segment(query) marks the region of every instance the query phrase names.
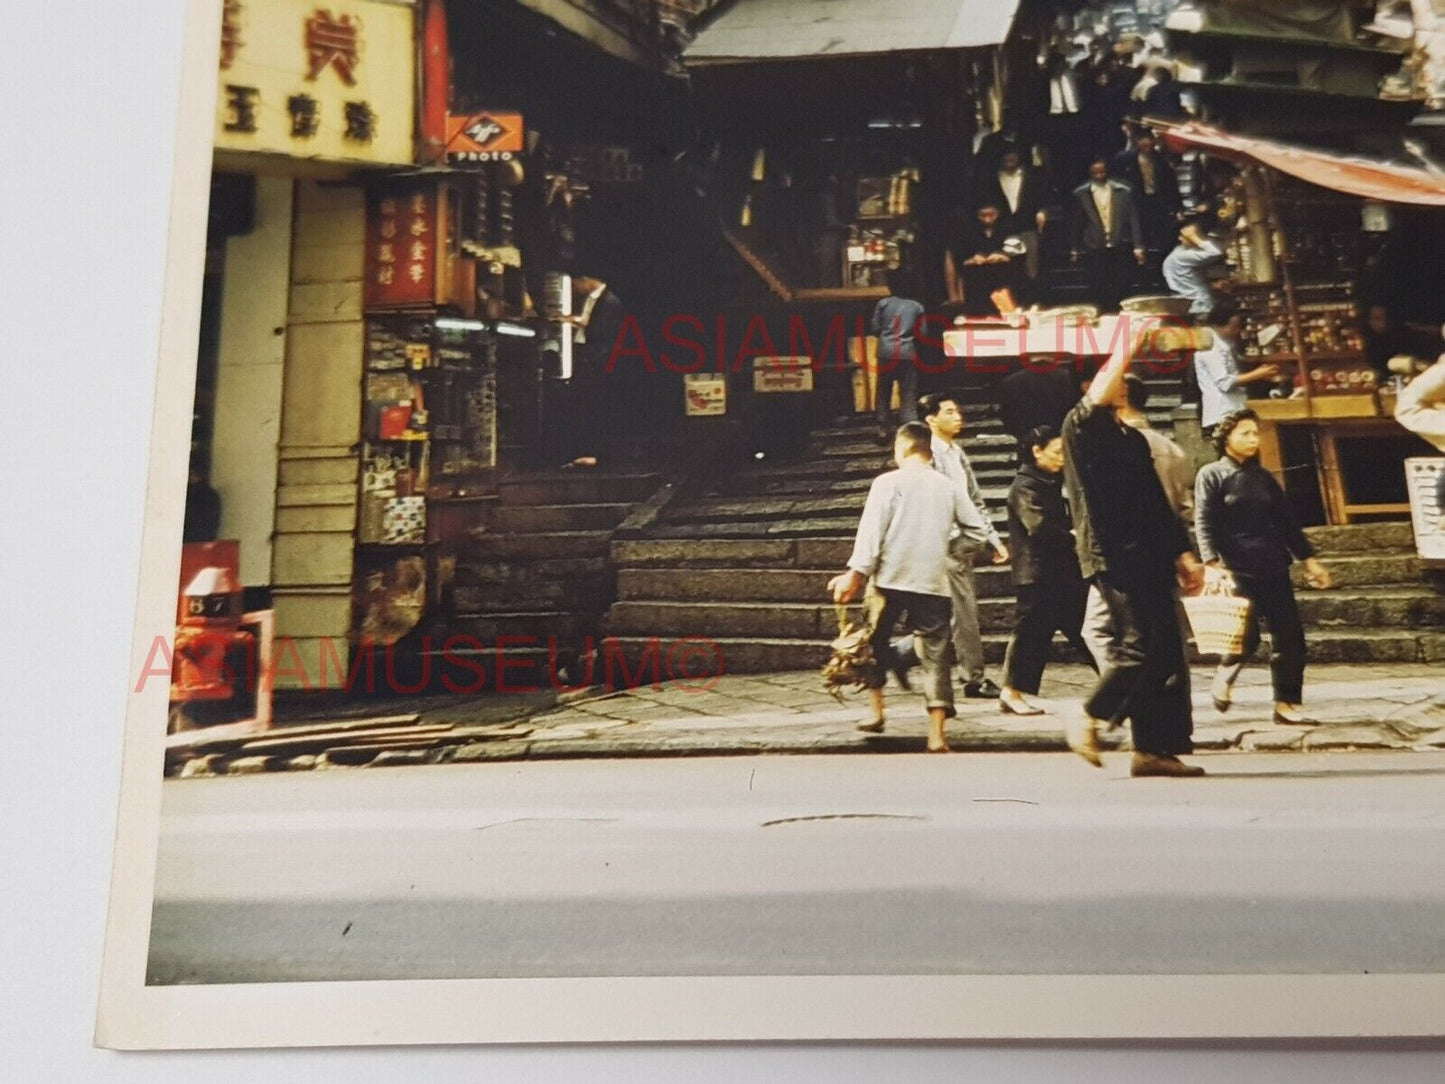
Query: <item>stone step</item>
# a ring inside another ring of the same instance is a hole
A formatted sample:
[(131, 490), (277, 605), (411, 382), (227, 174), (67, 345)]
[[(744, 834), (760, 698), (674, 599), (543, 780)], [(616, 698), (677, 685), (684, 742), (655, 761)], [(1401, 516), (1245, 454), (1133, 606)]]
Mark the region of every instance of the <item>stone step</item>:
[(1307, 627), (1326, 631), (1379, 629), (1386, 630), (1445, 630), (1445, 594), (1427, 587), (1404, 587), (1333, 589), (1321, 592), (1307, 590), (1298, 592), (1297, 599), (1302, 619)]
[(1410, 521), (1401, 521), (1307, 528), (1305, 533), (1324, 556), (1360, 552), (1380, 553), (1397, 550), (1413, 553), (1415, 549), (1413, 529)]
[[(680, 602), (647, 600), (618, 602), (611, 608), (606, 621), (607, 633), (622, 636), (684, 636), (828, 639), (836, 633), (836, 614), (832, 605), (811, 600), (790, 602)], [(1328, 632), (1407, 629), (1445, 632), (1445, 596), (1398, 591), (1344, 592), (1303, 592), (1299, 598), (1301, 614), (1308, 630)], [(1017, 617), (1013, 597), (980, 598), (978, 606), (980, 628), (986, 632), (1011, 633)]]
[[(1424, 568), (1418, 557), (1412, 553), (1372, 553), (1342, 556), (1321, 555), (1320, 560), (1330, 571), (1335, 587), (1343, 588), (1363, 586), (1409, 584), (1419, 585), (1425, 582)], [(1293, 573), (1297, 587), (1303, 584), (1302, 566), (1295, 565)]]
[(457, 614), (447, 621), (447, 634), (472, 638), (484, 644), (494, 644), (502, 637), (534, 637), (540, 640), (555, 639), (562, 642), (573, 642), (597, 630), (599, 619), (594, 613), (555, 611), (517, 611), (513, 612)]
[[(816, 640), (800, 639), (715, 636), (689, 640), (689, 651), (675, 654), (699, 659), (707, 651), (708, 675), (777, 672), (820, 669), (830, 656), (831, 633)], [(1393, 631), (1363, 631), (1347, 633), (1308, 633), (1309, 661), (1313, 663), (1445, 662), (1445, 633), (1400, 634)], [(634, 669), (650, 652), (664, 667), (663, 680), (669, 680), (665, 670), (671, 647), (679, 641), (657, 636), (616, 636), (607, 639)], [(995, 668), (1002, 662), (1009, 636), (1004, 633), (984, 633), (981, 638), (986, 661)], [(1050, 650), (1051, 661), (1085, 662), (1060, 637), (1055, 637)], [(1262, 647), (1252, 663), (1265, 666), (1268, 647)], [(1195, 664), (1213, 661), (1190, 649), (1191, 659)], [(698, 669), (675, 677), (698, 676)]]
[[(736, 569), (692, 568), (622, 568), (617, 572), (618, 599), (622, 601), (725, 602), (741, 601), (778, 602), (827, 602), (827, 582), (842, 567), (841, 562), (827, 569), (795, 569), (757, 568), (743, 573)], [(1012, 584), (1007, 568), (980, 567), (975, 575), (979, 599), (1007, 597), (1012, 594)]]
[(601, 474), (582, 468), (573, 470), (533, 475), (512, 475), (500, 485), (500, 495), (503, 506), (532, 505), (629, 503), (641, 502), (651, 496), (662, 483), (657, 473)]
[(471, 585), (496, 584), (519, 584), (553, 582), (573, 582), (610, 574), (613, 569), (605, 553), (591, 556), (549, 558), (518, 564), (507, 558), (492, 558), (458, 561), (455, 581)]
[[(892, 467), (891, 451), (878, 449), (873, 457), (855, 460), (811, 454), (797, 459), (749, 463), (727, 473), (728, 478), (765, 480), (803, 478), (839, 479), (857, 477), (872, 477)], [(994, 447), (968, 450), (969, 459), (976, 473), (991, 469), (1013, 471), (1016, 461), (1014, 449), (1010, 446), (1006, 448)]]
[[(866, 495), (876, 474), (870, 474), (837, 479), (817, 478), (777, 479), (760, 483), (756, 480), (743, 477), (715, 483), (703, 496), (741, 497), (815, 496), (854, 494)], [(975, 476), (987, 500), (1003, 501), (1015, 475), (1014, 469), (996, 470), (982, 470), (975, 467)]]
[(456, 612), (475, 616), (521, 612), (550, 611), (605, 612), (615, 597), (614, 581), (610, 574), (581, 580), (538, 580), (491, 583), (458, 582), (452, 590)]
[[(1390, 629), (1306, 630), (1308, 661), (1316, 663), (1345, 662), (1359, 663), (1382, 662), (1445, 662), (1445, 630)], [(1268, 649), (1261, 647), (1260, 658)]]
[[(622, 636), (700, 636), (704, 637), (830, 639), (837, 634), (836, 612), (832, 604), (792, 603), (705, 603), (632, 601), (615, 603), (607, 618), (607, 634)], [(1015, 619), (1014, 601), (1007, 598), (979, 599), (979, 620), (982, 631), (1010, 633)]]
[[(868, 489), (864, 487), (849, 491), (811, 495), (761, 495), (753, 497), (715, 498), (698, 498), (667, 509), (665, 519), (672, 523), (706, 521), (715, 522), (770, 521), (809, 518), (851, 517), (854, 527), (863, 507)], [(1001, 511), (1007, 499), (1007, 488), (981, 486), (983, 500), (996, 511)]]
[[(869, 461), (876, 459), (891, 460), (891, 449), (880, 445), (873, 439), (835, 444), (829, 443), (815, 445), (808, 450), (814, 456), (827, 459)], [(1001, 423), (996, 423), (985, 429), (974, 429), (965, 434), (964, 447), (971, 457), (975, 454), (991, 451), (1011, 453), (1015, 445), (1013, 438), (1003, 431)]]
[(649, 567), (735, 569), (741, 571), (752, 568), (841, 569), (851, 550), (851, 540), (821, 539), (681, 539), (650, 538), (635, 540), (615, 540), (611, 550), (613, 563), (623, 569)]
[[(708, 637), (689, 642), (689, 651), (676, 653), (711, 663), (711, 674), (764, 673), (819, 669), (829, 660), (831, 636), (817, 640), (719, 637)], [(637, 637), (619, 636), (611, 641), (634, 669), (650, 653), (660, 658), (665, 670), (670, 646), (678, 642), (659, 636)], [(985, 659), (995, 666), (1002, 661), (1009, 637), (1002, 634), (987, 634), (982, 637)], [(1057, 661), (1084, 662), (1063, 641), (1055, 639), (1050, 656)]]
[(540, 560), (580, 558), (607, 555), (612, 532), (608, 530), (591, 531), (562, 531), (539, 533), (486, 533), (475, 535), (462, 547), (458, 562), (470, 564), (494, 560), (533, 563)]
[(852, 550), (852, 537), (837, 535), (832, 537), (788, 539), (776, 538), (653, 538), (613, 542), (612, 561), (621, 569), (657, 567), (731, 569), (760, 568), (788, 568), (838, 571), (842, 569)]
[(495, 533), (610, 530), (626, 518), (633, 506), (629, 503), (597, 503), (593, 504), (517, 505), (499, 507), (494, 514), (493, 527)]

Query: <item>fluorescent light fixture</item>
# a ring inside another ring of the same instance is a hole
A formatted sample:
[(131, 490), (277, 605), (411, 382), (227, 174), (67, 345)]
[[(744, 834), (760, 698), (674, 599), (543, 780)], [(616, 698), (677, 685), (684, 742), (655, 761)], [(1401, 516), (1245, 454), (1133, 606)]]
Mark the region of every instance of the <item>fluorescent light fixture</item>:
[(496, 332), (500, 334), (525, 338), (535, 338), (537, 333), (535, 329), (524, 325), (506, 321), (498, 321), (495, 326)]
[(478, 331), (485, 330), (486, 326), (483, 322), (478, 320), (448, 317), (439, 317), (434, 320), (435, 327), (446, 330), (461, 330)]

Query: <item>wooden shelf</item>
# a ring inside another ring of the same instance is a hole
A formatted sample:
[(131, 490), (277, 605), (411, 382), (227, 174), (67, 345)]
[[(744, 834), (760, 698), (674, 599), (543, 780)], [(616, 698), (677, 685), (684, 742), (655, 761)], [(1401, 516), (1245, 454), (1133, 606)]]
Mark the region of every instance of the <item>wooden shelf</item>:
[(1317, 362), (1352, 361), (1365, 362), (1365, 356), (1363, 351), (1342, 351), (1343, 352), (1308, 353), (1304, 355), (1306, 363)]

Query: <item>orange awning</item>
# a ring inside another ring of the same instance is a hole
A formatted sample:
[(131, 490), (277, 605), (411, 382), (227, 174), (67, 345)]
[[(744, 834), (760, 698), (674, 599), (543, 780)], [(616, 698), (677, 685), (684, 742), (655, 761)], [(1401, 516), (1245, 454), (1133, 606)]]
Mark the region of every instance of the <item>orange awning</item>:
[(1290, 146), (1259, 138), (1236, 135), (1196, 123), (1161, 128), (1165, 143), (1176, 152), (1191, 148), (1236, 161), (1254, 161), (1323, 188), (1378, 202), (1445, 207), (1445, 174), (1436, 174), (1424, 169), (1373, 160), (1340, 156), (1329, 152)]

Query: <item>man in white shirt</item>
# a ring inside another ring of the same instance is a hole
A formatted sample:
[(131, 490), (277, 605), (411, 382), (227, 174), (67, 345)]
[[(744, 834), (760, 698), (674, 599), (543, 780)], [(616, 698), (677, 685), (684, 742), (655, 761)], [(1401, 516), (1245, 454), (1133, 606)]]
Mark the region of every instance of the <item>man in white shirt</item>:
[(955, 715), (951, 680), (952, 652), (948, 634), (951, 612), (947, 559), (951, 534), (956, 530), (978, 533), (987, 529), (982, 515), (969, 498), (966, 488), (932, 469), (932, 435), (928, 427), (912, 421), (899, 428), (893, 449), (899, 468), (877, 477), (870, 488), (846, 571), (829, 581), (829, 591), (839, 605), (851, 601), (869, 578), (878, 601), (871, 642), (878, 670), (868, 679), (875, 717), (859, 729), (878, 733), (884, 728), (883, 669), (895, 666), (890, 638), (901, 620), (914, 633), (924, 667), (929, 727), (927, 748), (931, 752), (948, 752), (944, 730), (946, 719)]
[(1229, 302), (1222, 302), (1211, 310), (1206, 321), (1213, 333), (1213, 343), (1206, 349), (1194, 352), (1194, 363), (1201, 396), (1200, 419), (1206, 437), (1224, 416), (1248, 405), (1247, 384), (1277, 380), (1280, 370), (1273, 364), (1262, 365), (1245, 372), (1241, 372), (1236, 347), (1243, 328), (1243, 320), (1236, 306)]
[(1015, 146), (1005, 146), (1001, 152), (997, 172), (985, 175), (973, 201), (980, 207), (991, 204), (1001, 211), (1000, 224), (1005, 235), (1018, 238), (1025, 246), (1024, 270), (1031, 281), (1038, 278), (1040, 236), (1047, 222), (1046, 197), (1042, 175), (1025, 167), (1020, 150)]

